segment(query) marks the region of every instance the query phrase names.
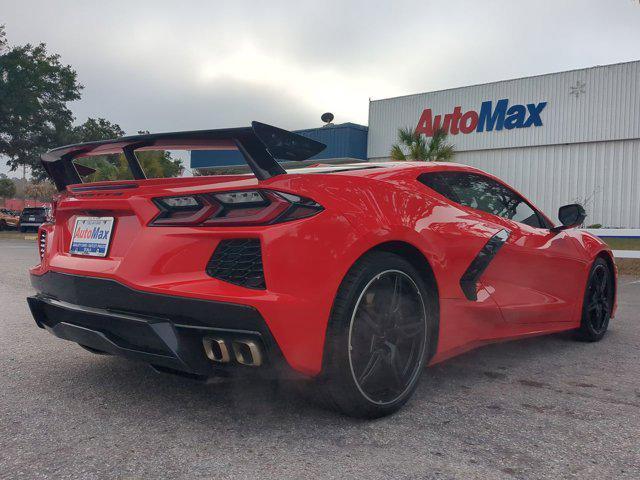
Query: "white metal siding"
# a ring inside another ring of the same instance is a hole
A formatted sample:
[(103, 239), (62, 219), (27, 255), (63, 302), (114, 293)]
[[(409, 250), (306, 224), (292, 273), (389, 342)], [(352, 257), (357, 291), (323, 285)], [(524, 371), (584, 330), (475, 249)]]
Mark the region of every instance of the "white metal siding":
[(585, 224), (600, 224), (611, 227), (640, 228), (640, 139), (619, 141), (546, 146), (536, 147), (461, 152), (456, 155), (455, 162), (474, 166), (497, 176), (516, 188), (553, 219), (557, 219), (557, 211), (560, 206), (576, 202), (584, 204), (588, 214)]
[[(450, 113), (456, 106), (461, 105), (463, 113), (469, 110), (479, 111), (482, 101), (492, 100), (494, 108), (496, 101), (505, 98), (509, 99), (509, 105), (548, 102), (541, 115), (543, 126), (498, 131), (453, 135), (449, 137), (459, 151), (503, 148), (640, 138), (640, 61), (506, 81), (375, 101), (370, 102), (368, 148), (368, 157), (372, 159), (388, 157), (392, 143), (396, 142), (397, 129), (401, 127), (415, 127), (424, 109), (431, 108), (434, 115)], [(585, 82), (584, 93), (577, 96), (569, 94), (577, 82)]]

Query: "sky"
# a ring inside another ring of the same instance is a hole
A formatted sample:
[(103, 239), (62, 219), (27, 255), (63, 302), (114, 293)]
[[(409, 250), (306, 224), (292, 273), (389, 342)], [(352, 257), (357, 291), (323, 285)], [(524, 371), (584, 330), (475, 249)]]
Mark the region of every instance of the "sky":
[(321, 126), (320, 115), (327, 110), (335, 114), (335, 123), (352, 122), (367, 124), (369, 100), (640, 59), (640, 0), (569, 0), (403, 1), (300, 0), (296, 1), (188, 1), (0, 0), (0, 24), (5, 23), (9, 44), (46, 43), (50, 52), (59, 53), (62, 62), (73, 66), (83, 87), (81, 100), (69, 104), (78, 124), (90, 117), (102, 117), (119, 124), (128, 134), (143, 130), (154, 132), (244, 126), (254, 119), (292, 130)]

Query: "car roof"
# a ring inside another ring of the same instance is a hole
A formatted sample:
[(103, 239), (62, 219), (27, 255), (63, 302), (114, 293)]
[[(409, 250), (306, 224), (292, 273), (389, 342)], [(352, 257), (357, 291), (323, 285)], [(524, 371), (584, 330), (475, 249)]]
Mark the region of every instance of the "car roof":
[(443, 170), (454, 170), (484, 173), (480, 170), (470, 166), (449, 162), (398, 161), (390, 161), (386, 162), (364, 162), (345, 164), (323, 165), (311, 166), (286, 170), (290, 174), (313, 174), (336, 173), (361, 176), (374, 177), (381, 175), (385, 175), (392, 171), (396, 172), (417, 170), (422, 172), (433, 169), (434, 171)]

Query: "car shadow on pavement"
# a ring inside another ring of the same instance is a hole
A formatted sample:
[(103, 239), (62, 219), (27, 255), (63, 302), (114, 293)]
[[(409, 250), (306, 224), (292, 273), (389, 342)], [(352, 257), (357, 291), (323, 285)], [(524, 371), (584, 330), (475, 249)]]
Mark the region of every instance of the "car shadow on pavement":
[[(157, 373), (145, 365), (114, 357), (97, 356), (81, 351), (66, 365), (55, 364), (47, 381), (48, 395), (62, 396), (58, 400), (74, 403), (90, 392), (89, 399), (76, 408), (91, 409), (91, 403), (96, 402), (113, 415), (124, 415), (131, 410), (143, 410), (149, 415), (175, 416), (180, 422), (217, 423), (223, 419), (244, 422), (247, 417), (278, 417), (282, 419), (293, 417), (333, 420), (337, 414), (325, 410), (315, 402), (311, 394), (301, 393), (300, 382), (267, 380), (256, 376), (218, 377), (205, 382), (194, 381), (171, 375)], [(582, 344), (573, 341), (569, 334), (557, 334), (512, 342), (489, 345), (426, 369), (412, 401), (399, 414), (411, 414), (412, 409), (427, 409), (429, 403), (437, 403), (453, 393), (465, 392), (472, 394), (476, 385), (492, 381), (497, 382), (514, 381), (525, 373), (528, 379), (532, 374), (531, 364), (539, 366), (543, 374), (551, 360), (561, 361), (561, 357), (580, 348)], [(58, 384), (51, 376), (60, 378), (60, 383), (73, 385), (70, 389)], [(537, 380), (519, 379), (520, 381), (541, 382)]]

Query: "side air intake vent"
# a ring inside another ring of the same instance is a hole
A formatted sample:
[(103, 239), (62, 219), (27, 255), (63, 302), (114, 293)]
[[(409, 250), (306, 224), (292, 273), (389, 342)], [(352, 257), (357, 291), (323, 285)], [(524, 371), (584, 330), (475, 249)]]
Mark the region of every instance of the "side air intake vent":
[(260, 239), (235, 239), (221, 241), (207, 265), (206, 272), (209, 276), (234, 284), (247, 288), (258, 289), (266, 289), (262, 261)]

